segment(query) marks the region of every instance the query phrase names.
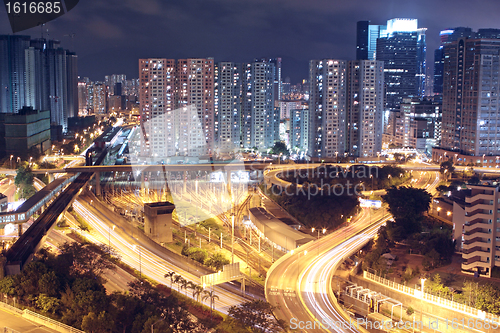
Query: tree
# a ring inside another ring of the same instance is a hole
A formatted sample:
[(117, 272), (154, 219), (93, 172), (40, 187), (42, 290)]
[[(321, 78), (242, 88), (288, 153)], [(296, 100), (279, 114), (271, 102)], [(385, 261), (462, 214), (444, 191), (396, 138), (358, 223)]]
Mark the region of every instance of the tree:
[(172, 271), (167, 273), (163, 276), (166, 278), (170, 278), (171, 284), (170, 288), (172, 288), (173, 281), (176, 274), (174, 271)]
[(19, 188), (20, 192), (20, 198), (28, 199), (37, 192), (34, 186), (33, 187), (34, 176), (31, 168), (27, 162), (24, 162), (18, 167), (17, 172), (15, 179), (15, 185)]
[(284, 156), (289, 156), (290, 154), (290, 153), (287, 148), (285, 143), (281, 141), (277, 141), (271, 149), (271, 153), (277, 155), (281, 154)]
[(230, 307), (228, 314), (242, 325), (245, 327), (250, 328), (252, 332), (258, 333), (271, 332), (284, 332), (286, 328), (284, 320), (277, 320), (274, 316), (273, 312), (276, 308), (269, 303), (261, 300), (256, 300), (243, 303), (238, 306), (234, 306)]
[(204, 289), (202, 285), (198, 285), (194, 286), (192, 296), (193, 294), (193, 298), (197, 297), (196, 298), (198, 302), (199, 302), (201, 294), (203, 293)]
[(37, 307), (43, 311), (47, 313), (50, 313), (55, 314), (59, 307), (60, 302), (59, 299), (55, 298), (56, 297), (51, 297), (45, 294), (40, 294), (37, 298), (36, 303)]
[(451, 175), (455, 169), (455, 168), (451, 159), (444, 161), (440, 164), (440, 173), (446, 176), (445, 177), (446, 179), (447, 175)]
[[(431, 196), (425, 189), (421, 189), (410, 187), (402, 187), (396, 188), (394, 186), (387, 190), (386, 194), (382, 196), (382, 199), (389, 204), (389, 211), (394, 216), (395, 222), (395, 228), (401, 229), (391, 235), (397, 234), (401, 237), (405, 238), (410, 235), (420, 231), (423, 213), (429, 209), (431, 200)], [(392, 226), (389, 223), (388, 226)]]
[(100, 277), (105, 270), (113, 270), (115, 266), (113, 264), (109, 259), (107, 254), (100, 248), (92, 247), (89, 245), (84, 245), (77, 243), (64, 243), (60, 248), (62, 255), (69, 255), (72, 259), (73, 265), (71, 269), (73, 275), (79, 275), (93, 277)]
[(111, 332), (114, 326), (112, 318), (110, 314), (103, 311), (97, 315), (93, 312), (88, 313), (87, 315), (83, 317), (82, 324), (82, 328), (85, 332), (96, 333), (101, 333)]
[(211, 257), (206, 260), (205, 261), (205, 265), (212, 267), (217, 271), (222, 270), (223, 266), (228, 264), (231, 262), (221, 253), (220, 252), (213, 254)]
[(219, 299), (219, 296), (216, 295), (214, 291), (205, 290), (203, 291), (204, 295), (202, 298), (203, 302), (205, 299), (209, 299), (210, 301), (210, 306), (212, 310), (213, 310), (215, 302), (215, 299)]
[(173, 282), (177, 284), (178, 286), (178, 290), (180, 293), (180, 287), (185, 280), (181, 275), (175, 275)]

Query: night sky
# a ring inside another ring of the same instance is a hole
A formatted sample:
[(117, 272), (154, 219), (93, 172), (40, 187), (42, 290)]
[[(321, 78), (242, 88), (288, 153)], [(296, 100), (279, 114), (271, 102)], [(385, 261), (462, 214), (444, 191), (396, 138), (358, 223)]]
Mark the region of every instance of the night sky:
[[(434, 49), (439, 45), (439, 31), (449, 27), (466, 26), (473, 28), (500, 28), (500, 1), (496, 0), (341, 0), (179, 0), (80, 0), (79, 4), (69, 13), (47, 24), (49, 38), (61, 39), (63, 47), (75, 50), (79, 57), (79, 76), (89, 76), (92, 80), (103, 80), (106, 74), (125, 74), (129, 77), (138, 77), (138, 59), (150, 57), (180, 58), (193, 57), (214, 57), (216, 62), (226, 60), (240, 62), (249, 61), (258, 57), (283, 57), (283, 78), (289, 76), (293, 85), (308, 74), (308, 61), (312, 59), (333, 58), (350, 60), (355, 58), (356, 21), (369, 19), (372, 24), (385, 24), (388, 19), (398, 17), (419, 19), (419, 27), (427, 27), (427, 62), (432, 62)], [(5, 9), (2, 5), (0, 15), (0, 34), (11, 34)], [(40, 37), (40, 27), (17, 33)], [(75, 34), (73, 39), (66, 35)]]

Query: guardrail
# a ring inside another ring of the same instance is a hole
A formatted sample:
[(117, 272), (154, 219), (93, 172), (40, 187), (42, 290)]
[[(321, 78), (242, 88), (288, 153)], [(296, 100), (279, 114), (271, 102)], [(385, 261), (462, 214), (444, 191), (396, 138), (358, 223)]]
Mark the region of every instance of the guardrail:
[(25, 309), (22, 317), (42, 324), (46, 326), (54, 329), (60, 332), (81, 333), (85, 333), (82, 331), (77, 329), (47, 317), (38, 314), (32, 311)]
[(427, 293), (423, 293), (419, 290), (406, 286), (400, 284), (386, 279), (369, 272), (363, 270), (363, 276), (365, 279), (373, 281), (406, 294), (417, 298), (421, 298), (426, 301), (437, 305), (446, 307), (449, 309), (483, 319), (487, 319), (496, 322), (500, 322), (500, 317), (494, 315), (470, 306)]
[[(41, 315), (27, 309), (23, 310), (17, 308), (1, 301), (0, 302), (0, 307), (8, 310), (19, 315), (23, 318), (56, 330), (62, 333), (84, 333), (84, 332), (75, 328), (62, 323), (47, 317)], [(19, 332), (7, 327), (3, 327), (0, 332), (7, 333), (21, 333)]]

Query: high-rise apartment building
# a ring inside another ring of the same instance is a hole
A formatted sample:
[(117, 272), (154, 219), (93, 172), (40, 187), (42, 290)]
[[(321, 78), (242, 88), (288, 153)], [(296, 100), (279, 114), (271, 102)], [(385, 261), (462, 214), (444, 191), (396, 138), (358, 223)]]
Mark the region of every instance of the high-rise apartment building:
[(15, 113), (26, 105), (25, 100), (26, 95), (25, 92), (26, 87), (25, 80), (25, 50), (30, 47), (30, 36), (12, 35), (0, 35), (0, 113)]
[(107, 97), (106, 86), (104, 82), (95, 82), (93, 85), (93, 90), (92, 88), (93, 94), (93, 114), (97, 116), (102, 116), (106, 115), (107, 111), (107, 105), (106, 107)]
[(264, 59), (244, 64), (242, 70), (242, 143), (244, 148), (256, 148), (261, 150), (271, 148), (275, 142), (279, 140), (279, 117), (278, 108), (274, 108), (275, 95), (274, 88), (276, 73), (275, 63)]
[(176, 155), (176, 136), (175, 125), (176, 121), (174, 113), (175, 103), (174, 95), (175, 75), (175, 60), (162, 58), (139, 59), (139, 71), (140, 93), (139, 97), (140, 107), (141, 149), (141, 155), (157, 159)]
[(337, 155), (345, 152), (346, 148), (346, 109), (347, 75), (346, 70), (347, 62), (343, 60), (327, 59), (310, 61), (310, 73), (309, 120), (309, 136), (308, 155), (312, 158), (318, 159), (335, 157)]
[(487, 155), (500, 155), (500, 132), (497, 128), (500, 124), (499, 102), (500, 60), (500, 39), (476, 39), (461, 38), (444, 47), (445, 54), (443, 88), (443, 114), (442, 147), (447, 149), (474, 156)]
[[(465, 199), (464, 216), (460, 219), (455, 214), (456, 210), (454, 207), (455, 240), (463, 240), (462, 249), (462, 257), (463, 261), (461, 267), (464, 271), (474, 272), (491, 277), (493, 270), (499, 269), (500, 263), (500, 190), (498, 185), (480, 184), (482, 185), (467, 185), (468, 190)], [(463, 219), (463, 226), (455, 222)]]
[(308, 149), (309, 127), (309, 111), (308, 104), (303, 101), (300, 105), (290, 110), (290, 120), (289, 143), (290, 148), (293, 152), (297, 148), (304, 152)]
[[(198, 156), (211, 154), (214, 148), (214, 126), (215, 122), (214, 111), (214, 62), (213, 58), (201, 59), (181, 59), (177, 61), (176, 68), (176, 108), (180, 109), (179, 117), (181, 117), (178, 137), (179, 153), (186, 156)], [(192, 122), (200, 122), (203, 134), (201, 137), (198, 132), (190, 129), (196, 124)], [(190, 106), (195, 107), (198, 115), (198, 120), (191, 118), (191, 110), (186, 108)]]
[(31, 40), (29, 36), (21, 36), (1, 35), (0, 40), (0, 112), (7, 113), (15, 113), (25, 106), (32, 107), (38, 110), (50, 110), (52, 125), (61, 126), (63, 131), (67, 131), (67, 118), (77, 114), (78, 104), (77, 55), (61, 48), (59, 41), (42, 39), (35, 39)]
[(383, 61), (367, 60), (348, 61), (347, 76), (347, 108), (346, 131), (347, 139), (346, 150), (351, 156), (362, 157), (374, 157), (382, 150), (382, 134), (383, 130), (382, 126), (384, 94), (384, 65)]
[(216, 151), (223, 153), (237, 152), (240, 149), (241, 141), (241, 65), (230, 62), (219, 62), (215, 68), (215, 86), (214, 90), (215, 102), (215, 141)]

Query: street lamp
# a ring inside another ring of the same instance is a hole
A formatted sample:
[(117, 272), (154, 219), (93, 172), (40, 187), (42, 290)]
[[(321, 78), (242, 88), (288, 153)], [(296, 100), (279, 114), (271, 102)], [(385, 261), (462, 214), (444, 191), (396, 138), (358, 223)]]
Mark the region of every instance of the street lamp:
[(335, 152), (336, 158), (336, 163), (338, 163), (338, 152), (337, 151)]
[[(110, 240), (111, 226), (109, 228), (108, 243), (108, 247), (109, 255), (111, 250), (110, 244)], [(112, 229), (113, 229), (114, 232), (116, 225), (113, 225)]]
[(232, 264), (234, 264), (234, 217), (235, 219), (234, 212), (231, 216), (232, 220), (232, 226), (231, 241), (232, 247), (231, 251), (232, 259)]
[(142, 279), (142, 274), (141, 259), (141, 250), (139, 245), (135, 245), (134, 243), (133, 248), (133, 250), (136, 251), (137, 246), (139, 249), (139, 261), (140, 275), (140, 279)]
[(421, 278), (421, 298), (420, 315), (420, 324), (421, 326), (420, 329), (422, 333), (423, 325), (423, 307), (424, 289), (424, 285), (426, 280), (425, 278)]
[[(317, 238), (319, 241), (320, 234), (320, 230), (319, 228), (317, 229), (313, 227), (312, 230), (313, 233), (316, 229), (317, 233)], [(327, 233), (326, 232), (326, 228), (323, 228), (322, 231), (323, 234)], [(318, 251), (318, 257), (319, 255), (319, 243), (318, 241), (317, 253)]]
[(13, 155), (11, 155), (10, 158), (10, 167), (12, 170), (12, 163)]
[(157, 321), (151, 325), (151, 333), (154, 333), (153, 328), (154, 325), (164, 320), (166, 318), (163, 318)]
[(371, 189), (373, 193), (374, 187), (374, 178), (372, 174), (370, 174), (370, 178), (372, 179), (372, 186)]

